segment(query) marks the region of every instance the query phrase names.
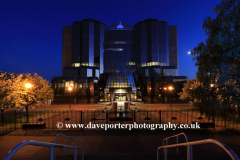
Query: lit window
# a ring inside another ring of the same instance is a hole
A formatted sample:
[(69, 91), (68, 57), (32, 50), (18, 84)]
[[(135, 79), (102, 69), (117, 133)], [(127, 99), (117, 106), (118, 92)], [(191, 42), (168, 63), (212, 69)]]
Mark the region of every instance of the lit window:
[(72, 86), (70, 87), (74, 87), (74, 82), (72, 81), (67, 81), (66, 83), (65, 81), (65, 86), (66, 88)]
[(123, 51), (123, 48), (107, 48), (105, 50), (120, 51)]
[(73, 87), (74, 86), (74, 82), (73, 81), (69, 81), (69, 86)]
[(146, 63), (142, 63), (142, 67), (147, 66)]
[(112, 50), (117, 51), (123, 51), (123, 48), (115, 48)]
[(128, 62), (128, 65), (135, 65), (135, 62)]
[(73, 62), (72, 67), (79, 67), (80, 65), (80, 63), (74, 63)]
[(92, 69), (87, 69), (87, 77), (92, 77)]
[(96, 69), (95, 72), (95, 77), (98, 77), (99, 79), (99, 70)]

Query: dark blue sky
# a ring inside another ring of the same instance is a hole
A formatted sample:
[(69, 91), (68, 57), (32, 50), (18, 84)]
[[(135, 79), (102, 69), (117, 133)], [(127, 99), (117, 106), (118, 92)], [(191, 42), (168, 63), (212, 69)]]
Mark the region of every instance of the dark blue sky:
[(222, 0), (0, 0), (0, 71), (6, 72), (23, 73), (36, 73), (49, 81), (55, 76), (61, 76), (62, 58), (62, 29), (64, 25), (70, 25), (75, 21), (79, 21), (88, 18), (93, 18), (106, 24), (107, 26), (120, 20), (132, 25), (147, 18), (155, 18), (161, 21), (166, 20), (169, 25), (177, 25), (178, 29), (179, 63), (179, 75), (186, 76), (191, 79), (196, 77), (196, 67), (194, 67), (195, 62), (192, 59), (191, 55), (188, 55), (188, 51), (191, 51), (200, 42), (206, 39), (205, 34), (202, 28), (203, 20), (207, 15), (215, 17), (211, 10)]

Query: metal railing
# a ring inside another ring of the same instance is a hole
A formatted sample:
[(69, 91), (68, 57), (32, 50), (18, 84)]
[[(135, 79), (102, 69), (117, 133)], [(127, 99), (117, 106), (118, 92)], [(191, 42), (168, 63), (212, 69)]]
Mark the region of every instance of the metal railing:
[[(192, 146), (195, 145), (206, 144), (211, 143), (215, 144), (219, 146), (227, 152), (228, 154), (232, 159), (233, 160), (240, 160), (236, 154), (234, 153), (232, 149), (225, 144), (220, 141), (219, 141), (215, 139), (207, 139), (205, 140), (196, 141), (192, 142), (189, 142), (177, 144), (168, 145), (164, 146), (158, 147), (157, 152), (157, 160), (159, 160), (159, 149), (164, 149), (164, 150), (168, 148), (178, 147), (187, 146), (187, 160), (192, 160)], [(167, 160), (167, 156), (164, 155), (165, 159), (166, 160)], [(166, 154), (165, 152), (164, 154)]]
[[(29, 116), (28, 121), (30, 124), (39, 123), (46, 123), (46, 128), (53, 130), (58, 129), (55, 122), (63, 122), (67, 123), (66, 117), (70, 119), (72, 124), (82, 124), (86, 125), (93, 120), (97, 120), (98, 123), (104, 124), (109, 123), (108, 119), (115, 116), (113, 114), (118, 113), (108, 110), (97, 110), (93, 111), (85, 110), (87, 111), (75, 110), (29, 110), (28, 114)], [(186, 124), (191, 125), (193, 121), (197, 121), (199, 123), (206, 123), (213, 122), (204, 114), (202, 115), (199, 111), (195, 109), (187, 110), (161, 110), (157, 111), (151, 110), (140, 110), (138, 109), (134, 112), (127, 112), (129, 117), (133, 118), (133, 122), (140, 124), (146, 123), (151, 124), (165, 124), (169, 122), (180, 125), (181, 124)], [(26, 116), (26, 112), (20, 111), (16, 111), (14, 112), (0, 114), (0, 134), (10, 131), (18, 129), (22, 129), (24, 124), (26, 128), (26, 122), (27, 118)], [(229, 128), (240, 130), (240, 117), (236, 114), (227, 118), (216, 112), (215, 119), (215, 123), (216, 129)], [(40, 125), (33, 125), (31, 127), (40, 128)], [(67, 129), (64, 125), (62, 129)], [(27, 125), (30, 130), (31, 126)], [(119, 123), (117, 122), (109, 122), (112, 123)], [(76, 129), (81, 129), (77, 127)]]
[(4, 159), (5, 160), (10, 160), (11, 158), (18, 150), (27, 145), (41, 146), (50, 147), (49, 154), (50, 154), (49, 156), (49, 160), (53, 160), (54, 158), (54, 149), (55, 147), (62, 148), (67, 148), (74, 149), (74, 160), (77, 160), (77, 149), (81, 149), (82, 151), (82, 160), (84, 160), (84, 151), (82, 147), (78, 147), (74, 146), (65, 145), (53, 143), (42, 142), (38, 141), (28, 140), (20, 143), (16, 146), (8, 153)]
[[(165, 146), (165, 142), (166, 140), (166, 145), (168, 145), (168, 139), (175, 137), (176, 137), (176, 143), (177, 145), (179, 141), (178, 136), (183, 135), (185, 138), (187, 143), (188, 141), (188, 139), (185, 133), (180, 133), (178, 134), (177, 134), (173, 136), (168, 137), (163, 140), (163, 146)], [(164, 151), (165, 155), (164, 153), (164, 156), (167, 156), (167, 148), (165, 148)], [(176, 147), (176, 152), (178, 155), (178, 147)]]
[[(56, 139), (55, 137), (54, 143), (56, 143), (57, 139), (59, 136), (63, 136), (64, 138), (64, 145), (66, 145), (66, 138), (73, 139), (74, 140), (74, 147), (76, 143), (75, 142), (76, 140), (78, 143), (76, 147), (79, 147), (79, 143), (78, 139), (73, 138), (59, 133), (58, 135), (57, 133)], [(54, 157), (55, 157), (56, 148), (54, 148)], [(64, 149), (64, 156), (65, 154), (65, 147)], [(56, 158), (54, 158), (54, 159), (55, 159)]]

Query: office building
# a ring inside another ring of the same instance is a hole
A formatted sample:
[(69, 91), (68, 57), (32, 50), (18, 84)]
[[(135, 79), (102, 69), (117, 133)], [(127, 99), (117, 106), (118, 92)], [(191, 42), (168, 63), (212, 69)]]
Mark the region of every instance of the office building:
[[(67, 88), (71, 85), (74, 89), (74, 102), (79, 103), (85, 101), (88, 103), (95, 103), (99, 101), (144, 101), (153, 103), (159, 99), (163, 99), (168, 94), (163, 89), (170, 85), (181, 86), (186, 80), (186, 76), (179, 76), (178, 53), (178, 40), (177, 27), (174, 25), (170, 25), (165, 21), (160, 21), (156, 19), (148, 19), (138, 22), (133, 26), (121, 21), (119, 21), (108, 26), (101, 22), (93, 19), (84, 19), (81, 21), (76, 21), (70, 26), (63, 26), (62, 65), (62, 77), (53, 77), (52, 84), (56, 92), (55, 96), (64, 96), (69, 95)], [(178, 92), (176, 88), (174, 92)]]

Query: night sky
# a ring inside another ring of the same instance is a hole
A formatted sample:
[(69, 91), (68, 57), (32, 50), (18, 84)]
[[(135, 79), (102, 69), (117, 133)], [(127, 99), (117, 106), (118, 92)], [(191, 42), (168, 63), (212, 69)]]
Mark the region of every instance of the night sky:
[(147, 18), (155, 18), (161, 21), (166, 20), (169, 25), (176, 25), (178, 28), (179, 76), (188, 76), (188, 80), (196, 77), (196, 71), (197, 67), (194, 67), (195, 63), (192, 58), (188, 53), (202, 41), (206, 39), (202, 26), (204, 18), (208, 15), (212, 17), (216, 17), (211, 10), (222, 0), (0, 0), (0, 71), (7, 72), (13, 72), (18, 74), (23, 73), (36, 73), (50, 82), (53, 76), (61, 76), (62, 70), (62, 29), (64, 25), (70, 25), (75, 21), (80, 21), (87, 18), (92, 18), (102, 22), (108, 26), (118, 21), (123, 21), (128, 24), (133, 25)]

